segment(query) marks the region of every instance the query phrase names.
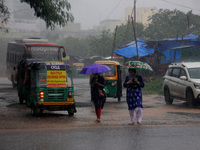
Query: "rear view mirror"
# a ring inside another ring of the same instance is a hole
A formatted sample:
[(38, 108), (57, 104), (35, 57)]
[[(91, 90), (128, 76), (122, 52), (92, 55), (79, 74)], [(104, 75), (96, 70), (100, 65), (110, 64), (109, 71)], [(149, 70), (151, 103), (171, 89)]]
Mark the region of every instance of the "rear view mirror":
[(187, 80), (187, 77), (185, 76), (181, 76), (180, 79), (183, 80)]
[(63, 55), (63, 58), (66, 58), (66, 55), (65, 50), (62, 55)]
[(62, 53), (62, 57), (65, 58), (66, 58), (66, 55), (65, 48), (62, 46), (59, 48)]

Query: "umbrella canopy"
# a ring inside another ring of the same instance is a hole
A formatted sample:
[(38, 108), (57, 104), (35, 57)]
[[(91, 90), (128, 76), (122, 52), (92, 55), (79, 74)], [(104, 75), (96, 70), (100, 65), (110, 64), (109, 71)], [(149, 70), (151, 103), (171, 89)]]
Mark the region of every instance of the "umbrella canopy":
[(88, 66), (87, 66), (82, 69), (79, 74), (93, 74), (105, 72), (112, 70), (108, 67), (109, 66), (97, 64), (93, 64)]
[(154, 70), (150, 67), (151, 66), (146, 63), (139, 61), (129, 61), (125, 63), (124, 66), (126, 69), (132, 68), (137, 69), (139, 69), (152, 71)]

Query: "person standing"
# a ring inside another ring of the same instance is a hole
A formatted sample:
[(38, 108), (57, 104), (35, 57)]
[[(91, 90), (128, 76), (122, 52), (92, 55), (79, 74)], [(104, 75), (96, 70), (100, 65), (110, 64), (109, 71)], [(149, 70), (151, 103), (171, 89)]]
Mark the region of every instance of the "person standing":
[(142, 77), (136, 74), (136, 69), (130, 68), (129, 69), (129, 75), (127, 76), (123, 85), (126, 89), (127, 87), (127, 93), (126, 98), (128, 106), (129, 114), (130, 114), (131, 122), (130, 121), (129, 125), (134, 125), (135, 118), (135, 114), (136, 114), (137, 122), (139, 125), (142, 125), (142, 107), (143, 109), (142, 100), (142, 92), (141, 87), (144, 87), (144, 83)]
[(91, 80), (91, 96), (93, 103), (94, 101), (96, 116), (97, 116), (97, 120), (95, 121), (100, 122), (101, 112), (101, 111), (103, 108), (105, 101), (106, 98), (105, 93), (103, 89), (104, 87), (105, 89), (105, 81), (103, 77), (104, 76), (102, 76), (99, 74), (94, 74)]

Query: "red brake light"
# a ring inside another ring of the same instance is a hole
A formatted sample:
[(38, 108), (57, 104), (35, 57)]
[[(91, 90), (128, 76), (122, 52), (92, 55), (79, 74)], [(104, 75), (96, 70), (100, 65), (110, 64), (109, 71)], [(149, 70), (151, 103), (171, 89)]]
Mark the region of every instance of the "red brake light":
[(71, 98), (72, 98), (72, 92), (70, 91), (68, 91), (68, 97)]
[(40, 98), (43, 99), (44, 97), (44, 92), (42, 90), (40, 93)]

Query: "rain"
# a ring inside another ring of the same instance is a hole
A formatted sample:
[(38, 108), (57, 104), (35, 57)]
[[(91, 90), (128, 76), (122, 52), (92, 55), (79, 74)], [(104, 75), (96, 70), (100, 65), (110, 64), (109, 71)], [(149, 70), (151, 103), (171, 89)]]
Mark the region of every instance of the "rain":
[(39, 1), (33, 0), (0, 0), (0, 94), (0, 150), (8, 150), (12, 149), (21, 150), (29, 149), (37, 150), (41, 149), (60, 150), (103, 149), (107, 150), (114, 149), (118, 150), (125, 149), (160, 150), (171, 149), (199, 149), (198, 143), (200, 127), (200, 13), (200, 1), (196, 0), (93, 0), (43, 0)]

